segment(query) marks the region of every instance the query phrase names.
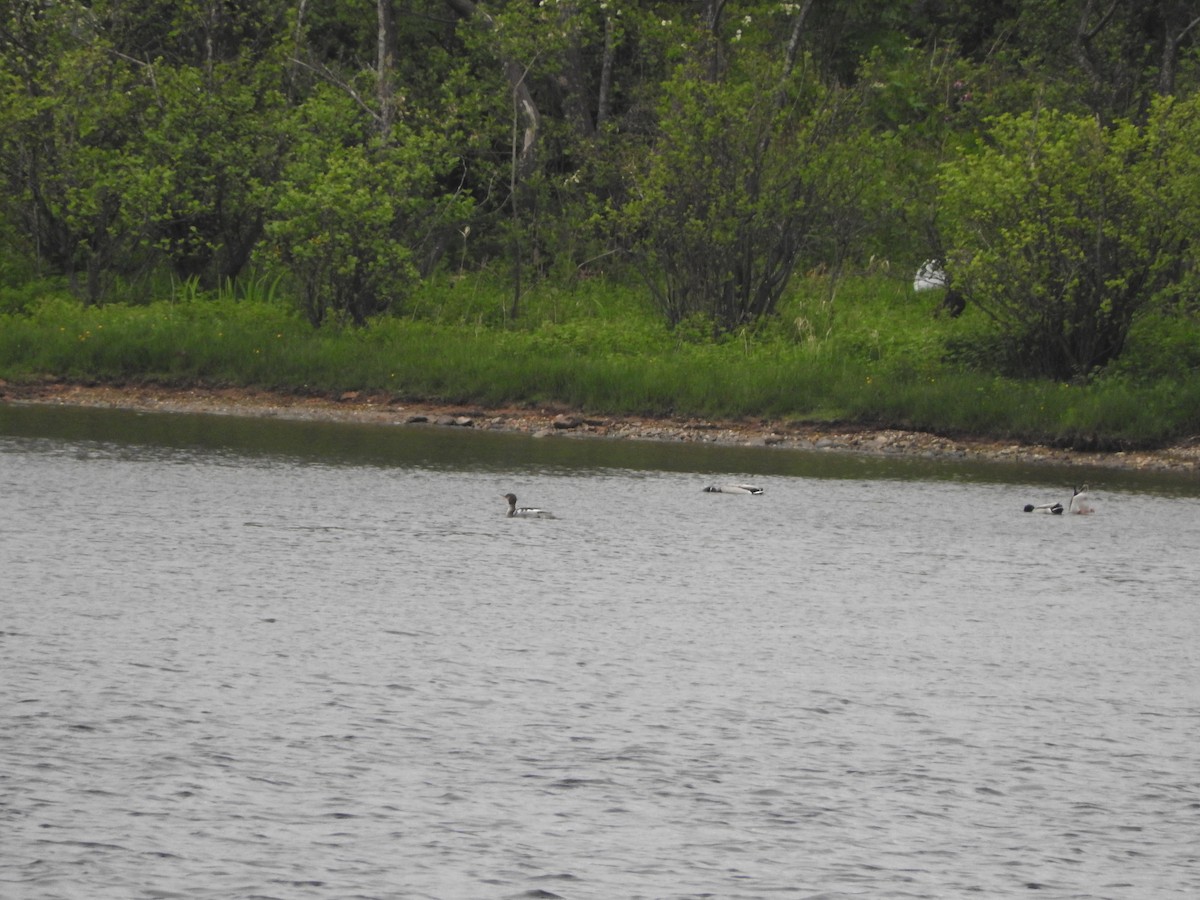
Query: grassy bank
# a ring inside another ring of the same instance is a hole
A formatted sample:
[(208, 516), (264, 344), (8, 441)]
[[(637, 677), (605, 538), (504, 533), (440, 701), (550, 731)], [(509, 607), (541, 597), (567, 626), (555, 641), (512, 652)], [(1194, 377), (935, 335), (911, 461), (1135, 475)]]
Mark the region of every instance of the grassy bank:
[(1194, 352), (1196, 341), (1173, 327), (1168, 341), (1150, 323), (1136, 335), (1120, 372), (1085, 385), (1014, 381), (946, 362), (985, 325), (969, 313), (958, 319), (935, 315), (937, 295), (913, 293), (906, 281), (877, 276), (850, 280), (832, 297), (823, 278), (805, 281), (777, 320), (753, 332), (716, 338), (702, 325), (666, 329), (635, 287), (591, 281), (565, 287), (541, 286), (524, 298), (520, 319), (509, 322), (506, 286), (483, 281), (446, 281), (429, 285), (413, 300), (408, 316), (379, 319), (366, 328), (313, 327), (272, 292), (227, 291), (211, 296), (185, 289), (150, 305), (87, 307), (57, 291), (28, 292), (0, 316), (0, 378), (23, 382), (48, 377), (89, 382), (229, 385), (315, 393), (379, 392), (400, 398), (491, 406), (557, 404), (590, 412), (842, 422), (1034, 441), (1083, 448), (1153, 447), (1200, 432), (1200, 382), (1180, 355)]

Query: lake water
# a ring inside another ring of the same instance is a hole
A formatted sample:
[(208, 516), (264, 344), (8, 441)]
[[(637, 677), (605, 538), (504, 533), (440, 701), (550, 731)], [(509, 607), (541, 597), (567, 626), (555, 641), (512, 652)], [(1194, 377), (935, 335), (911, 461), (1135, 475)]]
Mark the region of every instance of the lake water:
[[(393, 428), (0, 406), (0, 898), (31, 898), (463, 898), (1194, 898), (1200, 895), (1200, 487), (1195, 477), (888, 460), (815, 453), (497, 435), (454, 429)], [(1087, 517), (1024, 515), (1023, 503), (1066, 498), (1081, 475), (1091, 482), (1097, 513)], [(508, 520), (501, 493), (556, 511), (556, 520)], [(760, 482), (764, 496), (706, 495), (703, 485), (733, 479)]]

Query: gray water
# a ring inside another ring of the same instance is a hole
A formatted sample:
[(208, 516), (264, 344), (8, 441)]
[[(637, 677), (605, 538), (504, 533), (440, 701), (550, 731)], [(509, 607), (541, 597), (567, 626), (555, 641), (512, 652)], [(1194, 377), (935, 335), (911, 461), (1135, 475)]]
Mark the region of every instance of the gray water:
[[(896, 461), (777, 451), (499, 436), (447, 429), (381, 428), (0, 406), (0, 898), (903, 898), (932, 897), (1193, 898), (1200, 895), (1200, 487), (1194, 478)], [(1081, 474), (1091, 480), (1097, 513), (1086, 518), (1023, 514), (1024, 502), (1067, 498)], [(556, 511), (556, 520), (508, 520), (500, 493)], [(702, 494), (705, 483), (752, 478), (767, 490), (761, 497)]]

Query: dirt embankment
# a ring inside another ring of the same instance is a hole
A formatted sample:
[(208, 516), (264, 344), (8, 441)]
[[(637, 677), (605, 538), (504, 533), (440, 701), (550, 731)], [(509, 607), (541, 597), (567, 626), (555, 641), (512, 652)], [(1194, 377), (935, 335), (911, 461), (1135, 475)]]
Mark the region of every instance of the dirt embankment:
[(230, 388), (173, 388), (154, 386), (113, 387), (55, 383), (17, 385), (0, 382), (0, 402), (94, 407), (136, 410), (364, 422), (394, 425), (425, 424), (550, 435), (640, 440), (681, 441), (948, 459), (973, 459), (1193, 473), (1200, 471), (1200, 436), (1177, 445), (1150, 451), (1087, 452), (901, 430), (874, 430), (844, 426), (745, 420), (729, 421), (621, 416), (592, 416), (564, 409), (480, 408), (414, 403), (352, 391), (337, 397), (308, 396)]

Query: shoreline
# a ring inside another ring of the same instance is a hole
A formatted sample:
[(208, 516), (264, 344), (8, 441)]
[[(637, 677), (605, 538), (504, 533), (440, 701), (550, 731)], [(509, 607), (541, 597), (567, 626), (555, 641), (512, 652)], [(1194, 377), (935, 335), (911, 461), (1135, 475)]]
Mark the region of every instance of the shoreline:
[(15, 405), (50, 405), (118, 409), (133, 411), (228, 415), (401, 426), (417, 424), (578, 438), (686, 442), (934, 459), (988, 461), (1187, 474), (1200, 473), (1200, 437), (1162, 449), (1102, 452), (1068, 450), (1033, 444), (966, 437), (948, 437), (927, 432), (757, 420), (706, 420), (690, 418), (590, 415), (549, 405), (536, 409), (410, 402), (354, 390), (333, 398), (239, 388), (179, 388), (149, 385), (119, 387), (58, 382), (15, 384), (0, 382), (0, 403)]

